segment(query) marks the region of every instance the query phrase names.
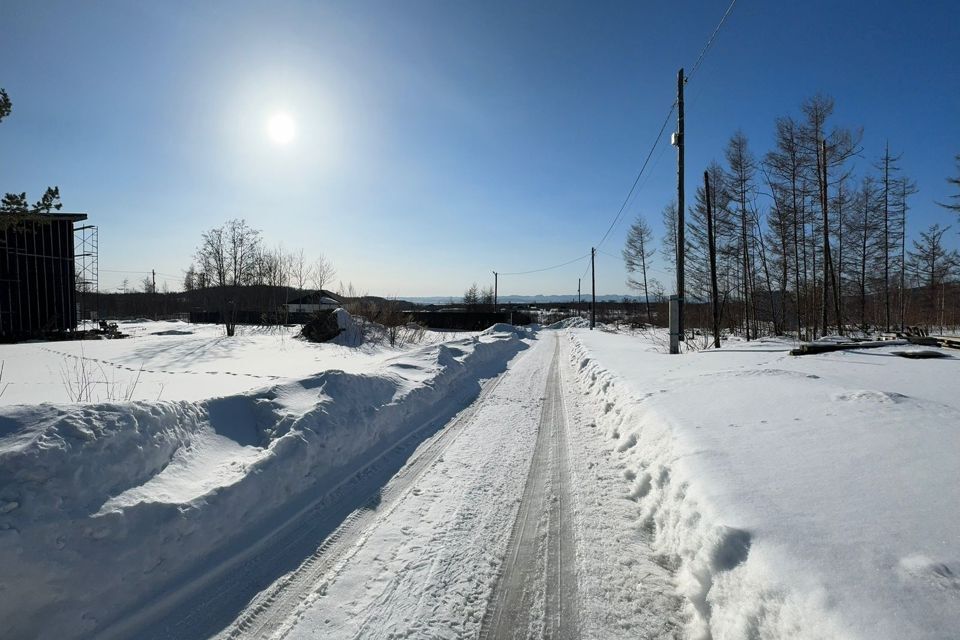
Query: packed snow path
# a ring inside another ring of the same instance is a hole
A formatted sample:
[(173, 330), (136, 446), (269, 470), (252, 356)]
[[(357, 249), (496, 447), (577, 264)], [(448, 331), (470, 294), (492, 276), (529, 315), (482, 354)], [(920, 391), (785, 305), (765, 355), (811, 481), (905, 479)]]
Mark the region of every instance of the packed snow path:
[(556, 344), (548, 375), (535, 449), (502, 575), (484, 622), (480, 637), (485, 640), (535, 637), (571, 639), (579, 637), (575, 557), (570, 508), (569, 479), (565, 414), (558, 366), (560, 343), (555, 339)]
[[(262, 593), (239, 619), (222, 636), (232, 638), (263, 638), (275, 633), (294, 612), (300, 603), (314, 592), (324, 590), (339, 563), (348, 560), (366, 529), (375, 525), (376, 521), (389, 516), (427, 470), (432, 467), (460, 432), (471, 420), (484, 399), (496, 389), (502, 378), (497, 378), (490, 382), (476, 402), (461, 413), (441, 432), (417, 451), (404, 468), (399, 471), (386, 487), (375, 489), (367, 495), (360, 508), (349, 514), (343, 522), (300, 567)], [(390, 453), (398, 455), (405, 454), (402, 443)], [(345, 491), (340, 503), (349, 504), (345, 498), (349, 493)], [(375, 465), (371, 469), (358, 475), (377, 472)], [(337, 517), (343, 512), (339, 508), (333, 515)]]
[[(433, 466), (503, 380), (502, 376), (488, 382), (478, 398), (438, 432), (436, 423), (429, 422), (386, 451), (371, 460), (318, 501), (305, 508), (289, 523), (272, 534), (268, 542), (261, 540), (259, 552), (218, 572), (201, 577), (190, 587), (159, 600), (109, 631), (108, 636), (121, 638), (132, 635), (148, 640), (220, 637), (225, 638), (265, 638), (275, 634), (303, 601), (315, 592), (324, 590), (341, 562), (349, 560), (362, 537), (380, 521), (388, 517), (411, 490), (422, 474)], [(278, 566), (288, 565), (293, 558), (304, 558), (304, 562), (259, 593), (225, 629), (237, 610)]]
[[(158, 621), (124, 627), (138, 638), (381, 638), (412, 637), (469, 638), (674, 638), (681, 625), (669, 570), (657, 563), (643, 537), (631, 531), (630, 502), (621, 498), (623, 477), (610, 458), (609, 443), (597, 437), (592, 408), (584, 404), (570, 359), (568, 336), (545, 332), (510, 363), (506, 372), (487, 382), (480, 396), (440, 430), (430, 425), (376, 458), (267, 542), (255, 557), (222, 574), (174, 607)], [(278, 563), (289, 565), (291, 558), (301, 558), (281, 578), (255, 586)]]
[(404, 471), (389, 484), (365, 528), (357, 527), (339, 561), (329, 562), (329, 571), (306, 582), (276, 615), (276, 623), (260, 631), (251, 626), (247, 636), (242, 617), (235, 626), (242, 632), (227, 631), (223, 636), (309, 638), (476, 637), (500, 572), (530, 466), (544, 405), (543, 396), (555, 348), (553, 340), (537, 340), (483, 396), (442, 432), (448, 442), (409, 484)]

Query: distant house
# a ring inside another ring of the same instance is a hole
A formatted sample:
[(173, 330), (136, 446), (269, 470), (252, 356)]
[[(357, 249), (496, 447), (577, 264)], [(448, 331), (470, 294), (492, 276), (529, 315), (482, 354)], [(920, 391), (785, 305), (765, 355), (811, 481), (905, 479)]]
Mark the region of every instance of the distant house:
[(336, 295), (326, 290), (320, 290), (320, 291), (305, 295), (290, 301), (284, 305), (287, 311), (291, 313), (312, 313), (321, 310), (331, 310), (341, 307), (342, 303)]
[(74, 246), (74, 223), (86, 219), (88, 215), (81, 213), (53, 213), (49, 214), (18, 216), (14, 214), (0, 215), (0, 339), (10, 340), (74, 330), (77, 323), (75, 255)]

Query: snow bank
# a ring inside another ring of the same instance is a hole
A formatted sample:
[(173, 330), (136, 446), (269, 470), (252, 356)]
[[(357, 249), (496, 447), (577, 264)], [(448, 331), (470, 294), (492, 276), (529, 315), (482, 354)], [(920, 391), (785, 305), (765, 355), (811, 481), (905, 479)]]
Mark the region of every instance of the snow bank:
[(581, 317), (569, 317), (546, 326), (543, 328), (555, 330), (573, 328), (589, 328), (589, 321)]
[(481, 332), (481, 335), (492, 335), (501, 333), (505, 334), (509, 333), (519, 337), (533, 337), (537, 330), (535, 326), (530, 325), (526, 326), (518, 326), (506, 323), (496, 323)]
[(960, 552), (957, 544), (960, 468), (955, 459), (960, 447), (960, 407), (955, 396), (959, 360), (911, 361), (876, 350), (791, 359), (782, 343), (736, 345), (736, 350), (668, 356), (635, 338), (575, 331), (571, 356), (584, 392), (595, 407), (597, 436), (605, 439), (623, 467), (624, 497), (637, 503), (637, 526), (675, 576), (676, 588), (685, 601), (691, 638), (955, 638), (960, 630)]
[(508, 359), (525, 346), (515, 333), (495, 333), (428, 346), (388, 359), (375, 373), (359, 374), (333, 370), (250, 393), (196, 402), (144, 402), (61, 406), (49, 405), (0, 408), (0, 614), (7, 636), (53, 638), (94, 635), (107, 624), (203, 572), (205, 564), (241, 554), (253, 531), (266, 534), (312, 498), (318, 497), (374, 451), (383, 450), (412, 429), (459, 409), (479, 391), (478, 381), (502, 370)]

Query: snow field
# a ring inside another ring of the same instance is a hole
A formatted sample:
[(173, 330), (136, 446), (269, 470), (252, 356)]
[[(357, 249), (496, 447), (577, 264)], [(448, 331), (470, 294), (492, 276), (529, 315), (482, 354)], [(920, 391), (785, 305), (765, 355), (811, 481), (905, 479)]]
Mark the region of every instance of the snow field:
[(387, 358), (366, 373), (327, 371), (259, 390), (196, 402), (166, 401), (0, 407), (0, 614), (11, 637), (67, 638), (93, 635), (147, 603), (156, 604), (205, 572), (242, 555), (363, 460), (390, 446), (413, 428), (460, 409), (477, 394), (479, 380), (496, 375), (524, 345), (520, 333), (487, 332), (479, 336), (430, 345)]
[(639, 538), (647, 537), (661, 564), (673, 571), (675, 588), (685, 601), (686, 633), (696, 638), (950, 638), (960, 630), (958, 515), (960, 476), (955, 453), (960, 450), (960, 411), (956, 396), (957, 359), (936, 360), (932, 368), (879, 351), (791, 359), (781, 343), (739, 344), (726, 351), (671, 357), (634, 338), (574, 330), (571, 358), (583, 390), (594, 409), (597, 436), (623, 471), (622, 498), (634, 503), (633, 520)]
[[(92, 402), (178, 400), (199, 401), (213, 397), (239, 394), (280, 382), (297, 380), (322, 370), (337, 369), (352, 373), (371, 372), (401, 351), (382, 345), (364, 344), (358, 347), (358, 330), (344, 311), (338, 319), (346, 331), (334, 342), (317, 344), (295, 338), (301, 326), (237, 326), (237, 336), (226, 338), (222, 325), (188, 323), (180, 321), (119, 320), (119, 330), (130, 337), (124, 339), (20, 343), (0, 346), (0, 360), (4, 365), (0, 386), (0, 405), (76, 402), (77, 388), (84, 381), (89, 385), (87, 394), (79, 400)], [(426, 331), (423, 344), (432, 344), (478, 334)], [(72, 396), (68, 384), (75, 388)]]

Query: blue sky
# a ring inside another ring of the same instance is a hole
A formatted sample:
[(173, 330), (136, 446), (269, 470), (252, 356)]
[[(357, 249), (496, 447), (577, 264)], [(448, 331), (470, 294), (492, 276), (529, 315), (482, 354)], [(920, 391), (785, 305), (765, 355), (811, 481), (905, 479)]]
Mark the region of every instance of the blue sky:
[[(0, 125), (0, 189), (38, 195), (47, 184), (60, 185), (65, 210), (86, 211), (100, 230), (101, 287), (110, 288), (154, 268), (174, 287), (204, 230), (236, 216), (263, 230), (267, 243), (329, 256), (343, 281), (377, 295), (459, 295), (473, 280), (485, 285), (493, 268), (508, 273), (552, 265), (586, 254), (615, 216), (674, 97), (677, 68), (690, 67), (727, 6), (727, 0), (662, 2), (153, 2), (32, 2), (8, 0), (0, 24), (0, 82), (14, 101), (14, 114)], [(946, 198), (960, 145), (960, 11), (955, 2), (829, 2), (781, 3), (739, 0), (703, 65), (687, 86), (688, 199), (697, 177), (739, 127), (759, 157), (769, 148), (775, 117), (798, 113), (801, 101), (820, 90), (836, 99), (835, 124), (864, 127), (863, 169), (876, 159), (887, 140), (921, 190), (913, 199), (912, 231), (936, 222), (957, 223), (933, 202)], [(660, 209), (674, 196), (675, 153), (665, 140), (626, 215), (602, 247), (618, 255), (630, 218), (644, 213), (660, 235)], [(586, 262), (547, 272), (501, 279), (503, 294), (572, 293)], [(618, 260), (599, 254), (597, 293), (626, 292), (624, 271)], [(290, 145), (275, 145), (264, 132), (270, 114), (284, 110), (296, 121), (297, 134)]]

